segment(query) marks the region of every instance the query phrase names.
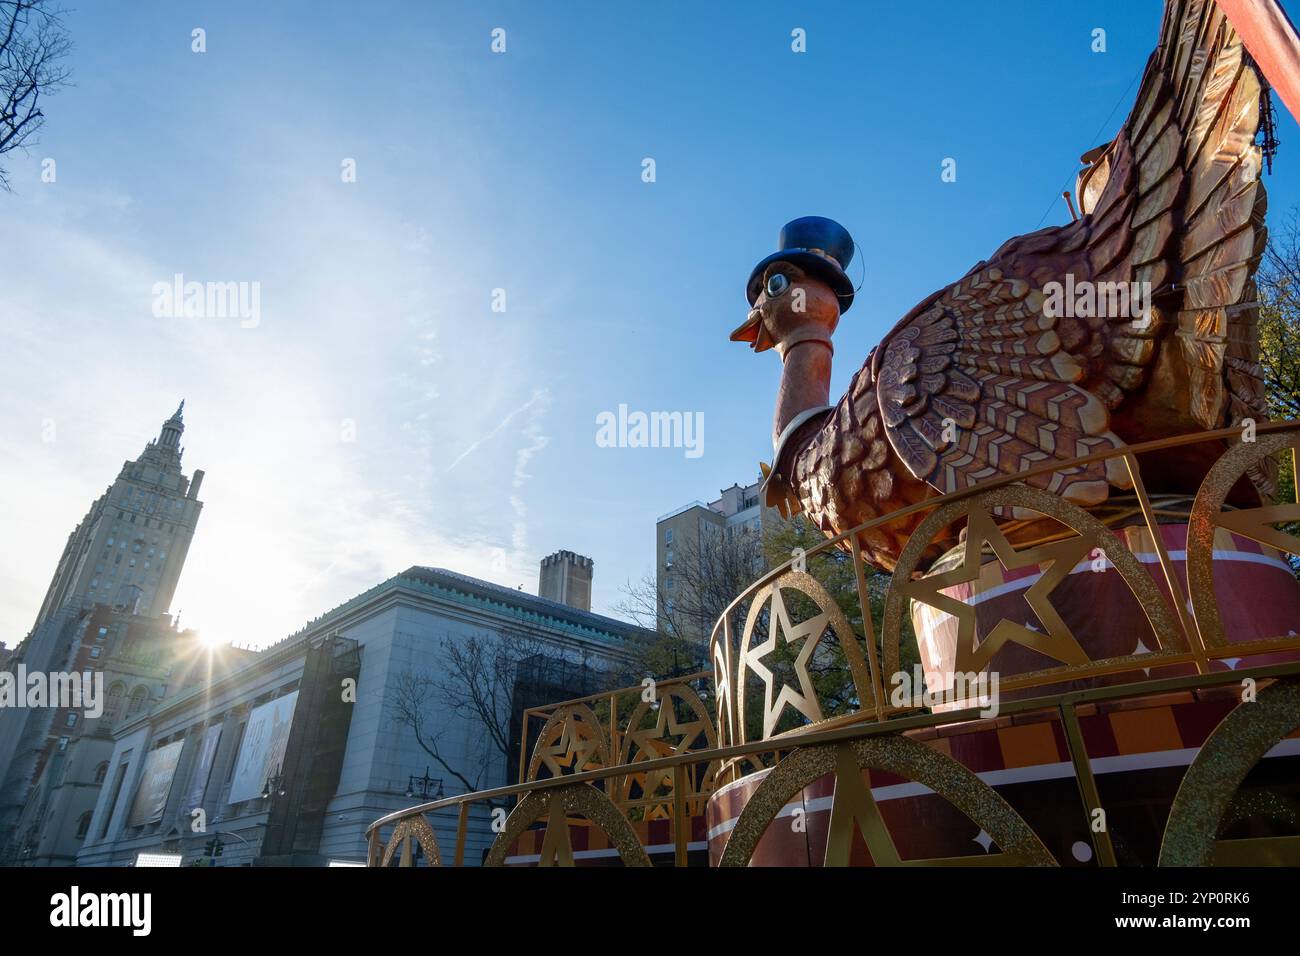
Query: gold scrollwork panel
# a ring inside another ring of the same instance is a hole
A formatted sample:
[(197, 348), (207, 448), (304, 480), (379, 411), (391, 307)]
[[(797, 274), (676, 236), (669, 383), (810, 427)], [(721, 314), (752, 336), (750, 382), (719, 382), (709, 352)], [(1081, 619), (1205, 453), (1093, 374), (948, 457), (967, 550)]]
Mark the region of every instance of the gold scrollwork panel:
[[(636, 772), (637, 763), (689, 752), (715, 749), (718, 743), (711, 716), (703, 702), (693, 688), (683, 683), (659, 688), (654, 704), (641, 699), (633, 710), (623, 730), (618, 763), (628, 771), (614, 779), (612, 790), (617, 801), (624, 806), (633, 798), (633, 786), (639, 787), (642, 801), (661, 798), (665, 803), (647, 807), (647, 817), (664, 815), (674, 796), (675, 774), (673, 768), (651, 772)], [(719, 766), (714, 760), (704, 770), (696, 786), (700, 793), (712, 792)], [(644, 726), (652, 714), (654, 719), (650, 725)]]
[[(806, 572), (789, 571), (757, 593), (750, 606), (739, 648), (734, 691), (736, 702), (736, 739), (744, 743), (749, 673), (756, 674), (763, 684), (762, 739), (771, 738), (785, 707), (789, 706), (813, 724), (825, 717), (808, 667), (828, 630), (833, 634), (848, 667), (858, 699), (868, 708), (874, 701), (874, 690), (867, 665), (857, 637), (846, 616), (834, 599), (818, 581)], [(780, 681), (763, 660), (779, 650), (779, 643), (800, 646), (792, 666), (799, 686)], [(782, 594), (783, 589), (797, 591), (816, 604), (817, 612), (804, 621), (794, 622)], [(766, 639), (756, 644), (755, 632), (764, 607), (770, 608)]]
[(1171, 807), (1158, 859), (1160, 866), (1208, 866), (1220, 861), (1232, 866), (1235, 862), (1234, 845), (1240, 842), (1252, 844), (1251, 858), (1258, 860), (1282, 854), (1294, 857), (1300, 837), (1287, 837), (1268, 840), (1216, 841), (1220, 824), (1244, 778), (1266, 753), (1300, 725), (1300, 678), (1279, 679), (1260, 691), (1255, 700), (1241, 703), (1228, 714), (1205, 741), (1184, 776)]
[(734, 676), (733, 658), (729, 623), (724, 617), (715, 627), (711, 642), (710, 655), (714, 673), (715, 703), (717, 723), (717, 738), (721, 746), (733, 745), (739, 739), (735, 727), (735, 695), (732, 687)]
[(440, 852), (435, 833), (423, 813), (400, 820), (395, 826), (393, 832), (384, 849), (381, 866), (385, 867), (389, 866), (398, 848), (402, 850), (399, 866), (405, 867), (414, 866), (412, 840), (416, 841), (422, 849), (428, 866), (441, 866)]
[[(847, 866), (855, 828), (861, 831), (876, 866), (935, 865), (1021, 865), (1056, 866), (1056, 861), (1027, 823), (994, 790), (954, 759), (907, 737), (894, 734), (795, 750), (778, 763), (752, 794), (733, 829), (720, 861), (721, 866), (747, 866), (763, 835), (782, 808), (817, 778), (833, 772), (836, 778), (824, 865)], [(881, 769), (925, 785), (961, 811), (993, 839), (1003, 853), (936, 860), (901, 860), (870, 789), (861, 777), (861, 769)]]
[[(1113, 532), (1081, 508), (1045, 490), (1021, 485), (1009, 485), (938, 507), (917, 528), (903, 550), (886, 597), (883, 625), (884, 671), (886, 677), (899, 671), (902, 618), (908, 598), (927, 604), (958, 618), (958, 647), (954, 669), (965, 673), (985, 670), (996, 651), (1008, 642), (1020, 643), (1061, 664), (1013, 678), (1018, 685), (1059, 678), (1073, 671), (1128, 660), (1149, 662), (1152, 657), (1184, 653), (1188, 648), (1175, 618), (1154, 580)], [(1053, 605), (1049, 594), (1082, 561), (1087, 560), (1097, 548), (1104, 553), (1141, 605), (1158, 642), (1159, 651), (1099, 661), (1091, 661)], [(1025, 591), (1025, 598), (1047, 630), (1040, 632), (1004, 618), (977, 644), (975, 608), (942, 593), (943, 588), (980, 579), (983, 545), (990, 545), (997, 559), (1007, 570), (1050, 564), (1038, 580)], [(996, 507), (1026, 509), (1050, 517), (1077, 533), (1073, 536), (1017, 551), (1006, 539), (989, 512)], [(937, 532), (963, 517), (968, 519), (963, 563), (949, 572), (911, 580), (925, 551)]]
[(485, 866), (503, 866), (509, 849), (516, 839), (535, 822), (545, 815), (547, 822), (538, 866), (575, 866), (567, 818), (568, 813), (578, 814), (600, 827), (608, 837), (625, 866), (651, 866), (650, 861), (633, 827), (604, 793), (589, 785), (579, 783), (530, 792), (509, 815), (501, 832), (495, 839), (485, 860)]
[(543, 765), (555, 777), (611, 766), (606, 731), (592, 709), (584, 704), (575, 704), (560, 708), (551, 714), (538, 736), (529, 765), (526, 779), (534, 781)]
[(1300, 521), (1300, 504), (1275, 505), (1223, 512), (1223, 505), (1232, 488), (1252, 466), (1283, 450), (1300, 448), (1300, 437), (1292, 432), (1259, 437), (1256, 441), (1239, 443), (1223, 455), (1204, 478), (1196, 497), (1189, 521), (1187, 552), (1187, 574), (1194, 616), (1202, 641), (1207, 648), (1222, 648), (1228, 646), (1218, 606), (1213, 577), (1215, 529), (1220, 527), (1292, 554), (1300, 554), (1300, 539), (1270, 527), (1275, 522)]

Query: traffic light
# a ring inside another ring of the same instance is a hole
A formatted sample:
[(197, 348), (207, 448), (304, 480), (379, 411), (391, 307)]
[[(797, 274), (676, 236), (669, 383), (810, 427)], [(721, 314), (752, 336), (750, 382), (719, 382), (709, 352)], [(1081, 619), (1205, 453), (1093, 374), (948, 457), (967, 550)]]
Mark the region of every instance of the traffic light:
[(204, 855), (213, 858), (220, 856), (223, 851), (223, 843), (216, 837), (214, 837), (206, 843)]

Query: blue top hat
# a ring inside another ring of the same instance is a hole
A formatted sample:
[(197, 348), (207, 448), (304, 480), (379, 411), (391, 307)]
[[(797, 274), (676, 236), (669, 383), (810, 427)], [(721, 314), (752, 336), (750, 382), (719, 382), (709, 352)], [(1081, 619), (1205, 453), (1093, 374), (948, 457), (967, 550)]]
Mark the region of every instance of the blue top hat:
[(762, 278), (765, 269), (773, 262), (786, 261), (825, 281), (839, 297), (841, 315), (850, 308), (854, 297), (854, 287), (845, 270), (854, 256), (855, 244), (847, 230), (834, 220), (817, 216), (808, 216), (791, 221), (782, 228), (778, 241), (779, 251), (761, 260), (751, 273), (747, 285), (747, 298), (752, 307), (762, 290)]

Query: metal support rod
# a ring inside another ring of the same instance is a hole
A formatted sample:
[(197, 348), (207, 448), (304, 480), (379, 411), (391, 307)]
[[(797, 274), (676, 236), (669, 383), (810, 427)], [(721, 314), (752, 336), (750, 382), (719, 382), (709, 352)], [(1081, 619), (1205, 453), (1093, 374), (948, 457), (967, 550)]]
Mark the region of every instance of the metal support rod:
[[(1062, 702), (1059, 709), (1067, 745), (1074, 768), (1077, 783), (1085, 814), (1085, 822), (1100, 865), (1106, 867), (1116, 867), (1117, 863), (1109, 833), (1109, 824), (1105, 816), (1076, 713), (1072, 704)], [(1102, 812), (1102, 827), (1099, 831), (1094, 824), (1093, 814), (1097, 809)]]
[(690, 836), (690, 820), (686, 813), (686, 797), (687, 780), (685, 764), (678, 764), (674, 769), (674, 780), (673, 801), (674, 805), (673, 824), (673, 833), (675, 849), (675, 867), (684, 867), (688, 866), (688, 844)]
[(519, 759), (519, 770), (516, 782), (520, 783), (524, 781), (526, 773), (526, 761), (531, 720), (533, 713), (533, 708), (524, 709), (521, 719), (521, 733)]
[(1136, 456), (1130, 451), (1123, 456), (1127, 469), (1132, 481), (1166, 581), (1179, 622), (1190, 650), (1195, 657), (1198, 673), (1209, 674), (1210, 668), (1201, 635), (1187, 612), (1187, 596), (1179, 582), (1163, 540), (1162, 534), (1140, 474)]
[(1062, 195), (1066, 202), (1070, 213), (1072, 222), (1075, 222), (1079, 219), (1079, 215), (1075, 207), (1069, 190), (1064, 190)]
[(866, 583), (860, 546), (856, 536), (850, 538), (851, 548), (851, 555), (855, 570), (857, 591), (863, 624), (863, 629), (867, 650), (874, 702), (874, 708), (877, 720), (884, 720), (885, 716), (883, 681), (877, 651), (869, 595)]
[(469, 811), (470, 803), (462, 802), (459, 808), (456, 843), (454, 854), (454, 867), (463, 867), (465, 849), (467, 838)]
[(617, 692), (610, 692), (609, 697), (609, 717), (610, 759), (617, 763), (619, 759), (619, 738), (617, 714)]

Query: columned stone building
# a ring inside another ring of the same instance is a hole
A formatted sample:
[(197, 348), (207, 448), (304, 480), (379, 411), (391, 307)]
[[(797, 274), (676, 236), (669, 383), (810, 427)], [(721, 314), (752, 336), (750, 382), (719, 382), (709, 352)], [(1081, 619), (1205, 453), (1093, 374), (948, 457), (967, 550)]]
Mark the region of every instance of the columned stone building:
[[(185, 862), (221, 865), (313, 865), (366, 859), (365, 827), (386, 813), (443, 795), (474, 790), (507, 784), (516, 773), (518, 736), (512, 732), (506, 752), (493, 744), (486, 722), (437, 688), (453, 654), (472, 646), (527, 650), (528, 658), (515, 658), (513, 686), (501, 688), (494, 728), (501, 734), (517, 708), (585, 693), (608, 681), (626, 681), (627, 641), (650, 636), (633, 625), (443, 569), (416, 566), (351, 599), (206, 687), (170, 699), (118, 727), (102, 787), (77, 864), (127, 866), (142, 852), (179, 854)], [(479, 860), (493, 837), (485, 809), (472, 812), (466, 862)], [(457, 821), (455, 812), (430, 814), (441, 845), (453, 846)], [(423, 722), (420, 735), (403, 712), (416, 706)], [(412, 699), (411, 686), (424, 686), (427, 696)]]

